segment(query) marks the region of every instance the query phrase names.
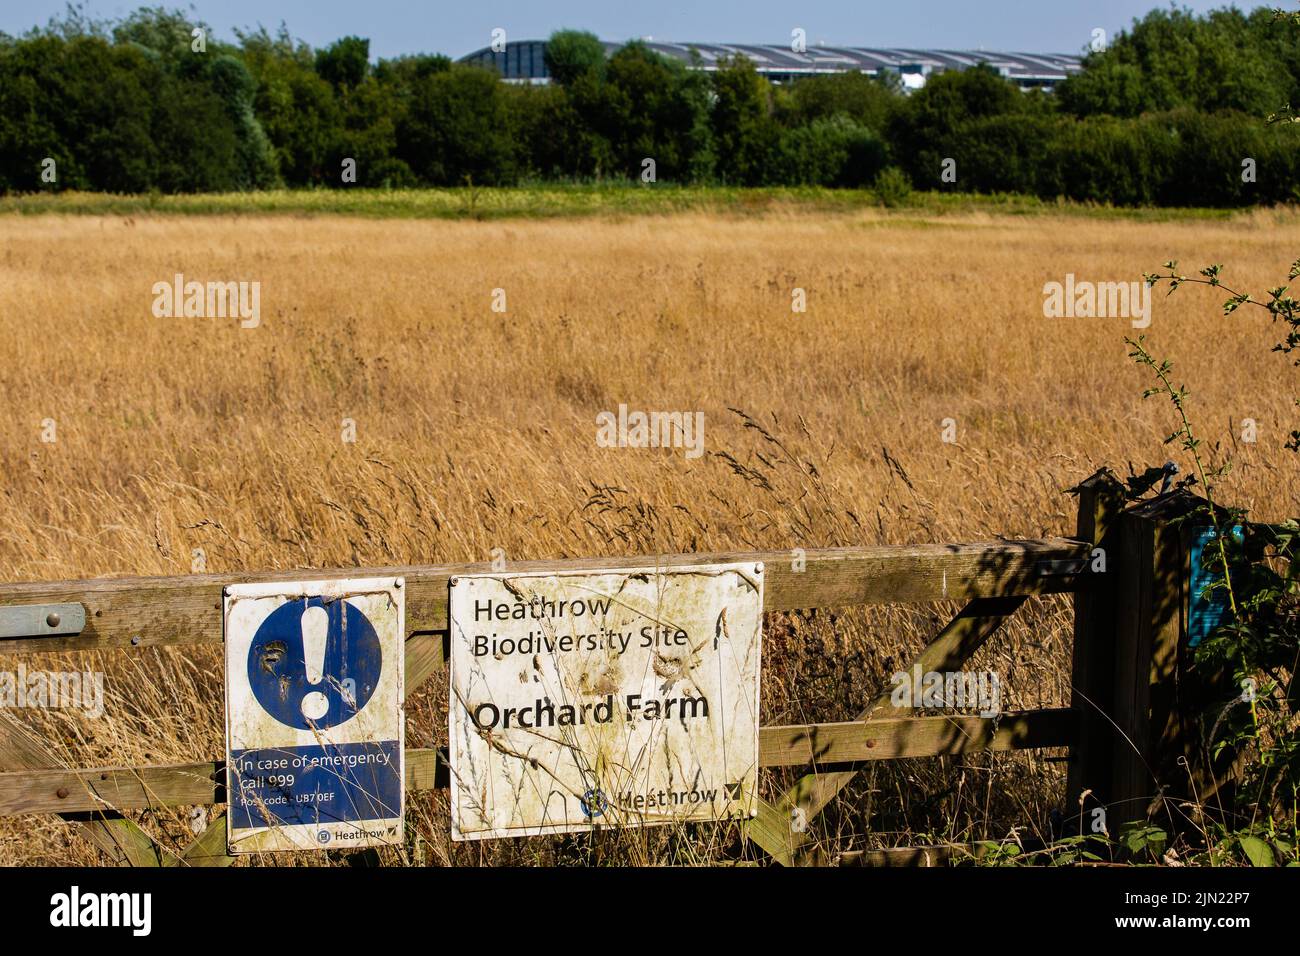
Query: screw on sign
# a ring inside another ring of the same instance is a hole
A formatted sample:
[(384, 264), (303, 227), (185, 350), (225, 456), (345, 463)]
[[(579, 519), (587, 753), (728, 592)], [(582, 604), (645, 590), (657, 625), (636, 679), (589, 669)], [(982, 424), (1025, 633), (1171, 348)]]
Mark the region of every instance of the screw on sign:
[(224, 604), (227, 706), (228, 842), (231, 852), (395, 845), (403, 841), (404, 777), (404, 594), (400, 578), (235, 585), (226, 589)]

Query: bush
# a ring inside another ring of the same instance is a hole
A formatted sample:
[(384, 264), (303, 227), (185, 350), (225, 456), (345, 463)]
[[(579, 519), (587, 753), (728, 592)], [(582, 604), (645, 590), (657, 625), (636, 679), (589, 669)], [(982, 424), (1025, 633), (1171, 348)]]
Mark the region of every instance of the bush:
[[(1060, 126), (1059, 120), (1049, 117), (1006, 115), (973, 120), (960, 124), (955, 133), (943, 143), (943, 154), (957, 160), (956, 183), (961, 190), (984, 192), (1011, 192), (1032, 193), (1036, 191), (1039, 173)], [(939, 187), (941, 167), (937, 161), (931, 172)], [(951, 184), (942, 184), (942, 188), (951, 188)]]
[(773, 173), (779, 184), (814, 185), (833, 187), (863, 187), (872, 183), (887, 164), (887, 150), (884, 143), (869, 129), (843, 116), (816, 120), (811, 124), (787, 130), (782, 134)]
[(891, 166), (882, 170), (876, 178), (873, 186), (873, 190), (878, 201), (887, 208), (895, 208), (906, 203), (910, 196), (912, 189), (910, 181), (905, 173), (901, 169)]
[(1082, 121), (1064, 120), (1057, 126), (1040, 167), (1036, 185), (1037, 194), (1046, 198), (1061, 196), (1080, 201), (1129, 205), (1152, 203), (1175, 171), (1179, 162), (1177, 144), (1160, 126), (1140, 121), (1122, 120), (1111, 117), (1097, 117)]

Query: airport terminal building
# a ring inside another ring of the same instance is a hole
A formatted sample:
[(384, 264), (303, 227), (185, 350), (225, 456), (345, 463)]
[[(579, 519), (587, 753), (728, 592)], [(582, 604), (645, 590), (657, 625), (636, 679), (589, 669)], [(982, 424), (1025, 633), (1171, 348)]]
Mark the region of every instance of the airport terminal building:
[[(851, 71), (874, 75), (884, 72), (898, 73), (907, 89), (921, 88), (929, 75), (947, 70), (962, 70), (985, 62), (1022, 88), (1051, 87), (1081, 69), (1080, 57), (1071, 55), (853, 47), (809, 46), (805, 52), (796, 52), (788, 45), (723, 44), (713, 43), (671, 43), (646, 41), (647, 46), (660, 54), (684, 62), (689, 68), (709, 71), (718, 69), (719, 62), (741, 54), (753, 62), (758, 72), (775, 82), (785, 82), (807, 76)], [(542, 83), (550, 81), (544, 60), (545, 40), (509, 41), (499, 53), (488, 46), (462, 58), (461, 62), (496, 68), (507, 81)], [(623, 44), (603, 40), (608, 56)]]

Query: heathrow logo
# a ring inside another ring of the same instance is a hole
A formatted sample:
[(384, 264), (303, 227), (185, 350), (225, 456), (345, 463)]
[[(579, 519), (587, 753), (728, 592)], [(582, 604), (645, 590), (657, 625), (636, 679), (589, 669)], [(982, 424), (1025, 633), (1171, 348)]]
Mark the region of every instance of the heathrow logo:
[(608, 800), (601, 789), (596, 788), (586, 790), (580, 799), (583, 814), (590, 819), (603, 816), (609, 806)]

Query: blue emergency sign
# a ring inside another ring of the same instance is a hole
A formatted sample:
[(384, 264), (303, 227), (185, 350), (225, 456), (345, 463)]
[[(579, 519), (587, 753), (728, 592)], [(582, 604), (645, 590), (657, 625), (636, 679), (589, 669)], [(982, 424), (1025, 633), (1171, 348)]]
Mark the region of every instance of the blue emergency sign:
[(389, 739), (371, 739), (367, 720), (352, 724), (373, 700), (388, 667), (400, 667), (400, 662), (386, 661), (383, 644), (374, 624), (357, 605), (341, 597), (305, 596), (280, 603), (256, 628), (242, 666), (230, 663), (247, 676), (247, 706), (259, 707), (274, 722), (260, 721), (263, 729), (232, 742), (228, 753), (229, 825), (233, 846), (240, 832), (283, 827), (301, 827), (317, 845), (383, 842), (397, 831), (403, 808), (403, 766), (399, 711)]

